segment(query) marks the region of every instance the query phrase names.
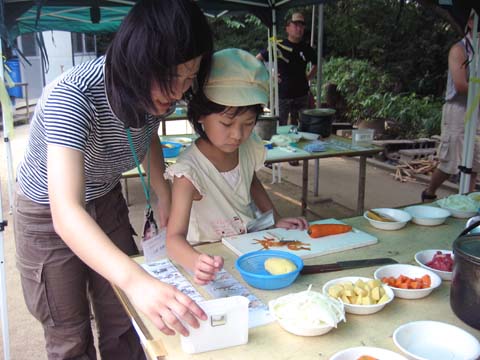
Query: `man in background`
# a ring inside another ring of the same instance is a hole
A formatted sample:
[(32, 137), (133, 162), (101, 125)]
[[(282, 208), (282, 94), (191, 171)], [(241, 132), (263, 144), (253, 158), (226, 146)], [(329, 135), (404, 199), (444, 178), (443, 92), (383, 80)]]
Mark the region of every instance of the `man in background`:
[[(289, 116), (291, 125), (297, 125), (300, 111), (309, 107), (309, 86), (308, 81), (314, 77), (316, 72), (316, 65), (317, 60), (316, 53), (313, 48), (303, 41), (305, 29), (305, 22), (303, 14), (297, 12), (292, 14), (286, 25), (287, 39), (278, 41), (277, 46), (279, 85), (279, 125), (287, 125)], [(268, 50), (264, 48), (256, 57), (260, 60), (265, 62), (269, 61)], [(309, 61), (313, 66), (307, 75), (306, 68)]]

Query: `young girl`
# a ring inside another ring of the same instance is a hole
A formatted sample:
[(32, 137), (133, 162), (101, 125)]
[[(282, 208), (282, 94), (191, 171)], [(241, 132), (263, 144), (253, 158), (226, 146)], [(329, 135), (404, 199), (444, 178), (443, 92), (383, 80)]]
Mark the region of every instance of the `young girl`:
[(176, 163), (167, 169), (166, 177), (173, 181), (171, 214), (167, 230), (167, 250), (170, 257), (194, 273), (194, 280), (200, 284), (205, 284), (213, 280), (216, 273), (223, 267), (223, 259), (218, 256), (210, 256), (199, 252), (192, 247), (195, 243), (219, 241), (223, 237), (247, 232), (247, 224), (255, 219), (254, 211), (255, 207), (262, 212), (273, 210), (275, 226), (290, 229), (305, 229), (308, 225), (304, 218), (280, 218), (255, 172), (264, 165), (266, 151), (261, 141), (252, 133), (258, 116), (262, 111), (262, 105), (268, 102), (268, 72), (262, 63), (249, 53), (238, 49), (225, 49), (214, 54), (211, 73), (202, 93), (195, 94), (189, 103), (188, 115), (199, 137), (192, 145), (180, 155)]

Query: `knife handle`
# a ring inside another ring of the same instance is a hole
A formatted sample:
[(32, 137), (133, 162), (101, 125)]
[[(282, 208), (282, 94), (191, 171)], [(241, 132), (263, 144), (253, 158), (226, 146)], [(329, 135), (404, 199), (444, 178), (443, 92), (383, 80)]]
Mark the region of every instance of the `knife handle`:
[(339, 271), (343, 269), (339, 266), (335, 264), (331, 264), (330, 266), (320, 265), (304, 265), (304, 266), (300, 273), (303, 274), (314, 274), (328, 272), (330, 272)]

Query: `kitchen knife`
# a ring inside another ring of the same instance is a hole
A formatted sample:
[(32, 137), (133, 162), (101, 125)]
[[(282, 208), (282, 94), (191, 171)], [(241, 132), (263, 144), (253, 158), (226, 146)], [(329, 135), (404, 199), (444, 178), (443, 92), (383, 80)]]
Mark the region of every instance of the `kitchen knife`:
[(340, 261), (335, 263), (316, 265), (304, 265), (303, 269), (301, 270), (301, 274), (312, 274), (339, 271), (347, 269), (358, 268), (373, 266), (398, 263), (397, 261), (391, 258), (376, 258), (372, 259), (355, 260), (347, 261)]

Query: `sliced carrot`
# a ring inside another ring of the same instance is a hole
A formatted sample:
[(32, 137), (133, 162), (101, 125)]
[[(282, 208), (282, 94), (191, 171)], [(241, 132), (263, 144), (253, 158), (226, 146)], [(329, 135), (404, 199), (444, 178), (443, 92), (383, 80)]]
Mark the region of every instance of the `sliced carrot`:
[(431, 285), (431, 279), (429, 275), (427, 274), (423, 276), (422, 276), (421, 280), (422, 280), (424, 287), (430, 287)]
[(309, 226), (307, 233), (310, 237), (315, 238), (332, 235), (340, 234), (348, 232), (352, 230), (351, 226), (343, 224), (316, 224)]

